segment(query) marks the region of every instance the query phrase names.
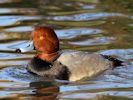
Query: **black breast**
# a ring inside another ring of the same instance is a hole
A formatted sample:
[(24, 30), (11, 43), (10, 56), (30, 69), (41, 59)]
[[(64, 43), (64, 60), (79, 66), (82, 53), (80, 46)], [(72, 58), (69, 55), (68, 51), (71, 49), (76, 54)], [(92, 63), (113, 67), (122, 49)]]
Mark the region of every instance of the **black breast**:
[(48, 62), (47, 62), (36, 57), (35, 57), (30, 61), (29, 66), (30, 67), (34, 67), (35, 70), (40, 71), (45, 70), (49, 70), (52, 65), (52, 63)]
[(36, 57), (35, 57), (29, 62), (31, 63), (29, 63), (27, 68), (29, 72), (42, 76), (48, 78), (54, 78), (58, 79), (67, 80), (69, 79), (69, 73), (70, 75), (68, 68), (59, 62), (57, 61), (52, 62), (52, 63), (44, 61)]

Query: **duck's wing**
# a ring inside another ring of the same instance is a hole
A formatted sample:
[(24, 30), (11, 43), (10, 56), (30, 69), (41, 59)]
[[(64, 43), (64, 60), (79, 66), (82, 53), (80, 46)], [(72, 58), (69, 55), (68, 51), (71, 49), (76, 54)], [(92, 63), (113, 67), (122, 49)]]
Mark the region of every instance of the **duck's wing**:
[(90, 54), (87, 52), (75, 51), (71, 51), (73, 52), (66, 52), (62, 53), (60, 57), (57, 60), (67, 67), (70, 72), (70, 80), (72, 81), (79, 80), (85, 77), (92, 77), (98, 75), (104, 71), (108, 69), (111, 69), (113, 66), (112, 62), (107, 59), (105, 59), (102, 55), (98, 54)]

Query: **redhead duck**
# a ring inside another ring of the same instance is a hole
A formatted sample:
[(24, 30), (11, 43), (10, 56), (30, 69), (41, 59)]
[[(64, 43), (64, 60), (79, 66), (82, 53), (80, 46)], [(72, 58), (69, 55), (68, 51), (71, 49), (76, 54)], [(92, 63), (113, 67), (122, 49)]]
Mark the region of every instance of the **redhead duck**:
[(44, 26), (37, 26), (33, 31), (32, 33), (33, 43), (37, 53), (36, 54), (34, 58), (32, 58), (27, 67), (28, 71), (37, 75), (38, 75), (49, 78), (65, 80), (74, 81), (80, 80), (84, 78), (91, 78), (100, 74), (109, 69), (115, 68), (117, 66), (121, 66), (123, 62), (119, 60), (109, 56), (100, 54), (84, 52), (83, 51), (79, 51), (71, 50), (61, 51), (59, 45), (59, 40), (56, 34), (52, 28)]

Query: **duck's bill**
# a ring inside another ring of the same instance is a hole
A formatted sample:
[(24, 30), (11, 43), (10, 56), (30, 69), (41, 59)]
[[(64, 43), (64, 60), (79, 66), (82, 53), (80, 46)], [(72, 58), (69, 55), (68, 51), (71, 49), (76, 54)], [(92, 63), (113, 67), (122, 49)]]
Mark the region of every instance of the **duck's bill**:
[(33, 41), (31, 41), (27, 42), (27, 44), (23, 47), (19, 48), (14, 51), (19, 52), (23, 52), (21, 53), (25, 52), (28, 52), (32, 50), (34, 50), (34, 46)]

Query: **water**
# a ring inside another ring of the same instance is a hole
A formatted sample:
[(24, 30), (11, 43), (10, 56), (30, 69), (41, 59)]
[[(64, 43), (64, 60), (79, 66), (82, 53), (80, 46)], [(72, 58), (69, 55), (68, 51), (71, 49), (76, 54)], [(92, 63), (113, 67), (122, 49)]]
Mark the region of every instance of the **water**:
[[(3, 100), (7, 99), (10, 100), (37, 100), (35, 99), (44, 100), (53, 100), (57, 99), (62, 100), (86, 100), (128, 100), (133, 99), (133, 60), (133, 21), (133, 4), (132, 0), (0, 0), (0, 99)], [(100, 53), (114, 56), (125, 61), (131, 62), (127, 66), (121, 67), (114, 69), (111, 73), (107, 74), (95, 79), (69, 83), (70, 82), (63, 82), (58, 80), (53, 82), (47, 80), (41, 82), (37, 80), (33, 82), (35, 79), (28, 74), (25, 67), (28, 62), (34, 55), (33, 51), (26, 53), (15, 53), (14, 50), (19, 47), (25, 44), (30, 38), (30, 34), (33, 29), (34, 25), (46, 25), (50, 26), (54, 28), (60, 40), (61, 49), (72, 49), (92, 52), (96, 52)]]

